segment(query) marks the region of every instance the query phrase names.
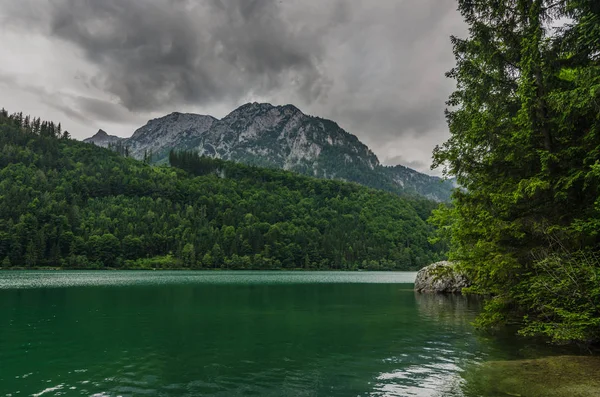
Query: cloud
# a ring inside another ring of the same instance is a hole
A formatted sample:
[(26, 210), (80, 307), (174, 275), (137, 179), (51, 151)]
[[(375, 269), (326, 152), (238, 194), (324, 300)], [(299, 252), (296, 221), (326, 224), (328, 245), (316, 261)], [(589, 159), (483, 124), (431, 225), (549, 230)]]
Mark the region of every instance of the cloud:
[(133, 115), (121, 106), (117, 104), (110, 102), (93, 98), (81, 96), (77, 96), (71, 98), (76, 108), (87, 117), (94, 120), (115, 122), (119, 123), (136, 121), (135, 120), (139, 118)]
[[(175, 110), (211, 113), (218, 117), (247, 101), (263, 101), (279, 104), (293, 103), (307, 113), (332, 119), (372, 147), (382, 159), (400, 156), (427, 171), (431, 149), (448, 135), (443, 114), (444, 102), (455, 84), (443, 75), (454, 63), (449, 36), (465, 34), (465, 29), (454, 0), (242, 0), (52, 0), (4, 0), (0, 20), (6, 30), (25, 36), (35, 34), (51, 38), (58, 49), (55, 57), (63, 56), (86, 65), (79, 66), (79, 90), (61, 90), (71, 94), (66, 111), (79, 113), (80, 118), (129, 124), (145, 115), (159, 115)], [(418, 141), (418, 151), (412, 153), (406, 143)], [(51, 81), (59, 66), (55, 66), (45, 71)], [(19, 56), (16, 48), (2, 56)]]
[(183, 105), (201, 105), (217, 101), (234, 101), (245, 95), (268, 95), (271, 91), (288, 87), (308, 102), (319, 96), (325, 77), (317, 66), (324, 50), (309, 32), (295, 29), (283, 21), (280, 2), (273, 0), (214, 0), (203, 2), (179, 0), (160, 1), (114, 0), (56, 0), (50, 4), (48, 29), (51, 35), (71, 43), (80, 49), (88, 60), (98, 67), (99, 73), (92, 79), (93, 83), (116, 97), (129, 110), (150, 111), (159, 109), (167, 103)]
[(4, 73), (0, 73), (0, 86), (3, 86), (19, 90), (30, 94), (46, 105), (62, 112), (71, 118), (84, 123), (89, 123), (95, 121), (117, 123), (131, 123), (140, 119), (117, 104), (107, 101), (73, 94), (59, 91), (50, 92), (46, 88), (24, 82), (16, 76), (11, 76)]
[(389, 166), (402, 165), (415, 169), (419, 169), (423, 168), (427, 166), (427, 164), (422, 161), (417, 160), (411, 161), (407, 159), (402, 156), (396, 156), (394, 157), (385, 159), (384, 164)]

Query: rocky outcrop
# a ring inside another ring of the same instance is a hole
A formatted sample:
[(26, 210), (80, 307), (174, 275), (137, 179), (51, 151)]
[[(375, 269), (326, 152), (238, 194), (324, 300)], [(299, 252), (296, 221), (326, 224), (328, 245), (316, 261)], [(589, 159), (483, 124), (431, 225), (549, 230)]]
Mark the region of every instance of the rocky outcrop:
[(442, 261), (430, 265), (420, 270), (417, 274), (415, 282), (415, 291), (420, 292), (447, 293), (460, 293), (462, 289), (470, 286), (470, 282), (466, 276), (458, 271), (454, 263), (446, 261)]

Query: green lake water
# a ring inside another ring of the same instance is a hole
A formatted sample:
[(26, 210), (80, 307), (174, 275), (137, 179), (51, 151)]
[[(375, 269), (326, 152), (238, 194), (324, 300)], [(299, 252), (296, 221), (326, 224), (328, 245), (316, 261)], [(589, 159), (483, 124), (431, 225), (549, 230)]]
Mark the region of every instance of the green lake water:
[(239, 396), (465, 396), (465, 373), (483, 361), (510, 359), (524, 355), (528, 348), (513, 341), (485, 337), (476, 333), (470, 324), (480, 307), (480, 302), (457, 296), (417, 295), (412, 290), (415, 273), (389, 272), (37, 272), (0, 272), (0, 396)]

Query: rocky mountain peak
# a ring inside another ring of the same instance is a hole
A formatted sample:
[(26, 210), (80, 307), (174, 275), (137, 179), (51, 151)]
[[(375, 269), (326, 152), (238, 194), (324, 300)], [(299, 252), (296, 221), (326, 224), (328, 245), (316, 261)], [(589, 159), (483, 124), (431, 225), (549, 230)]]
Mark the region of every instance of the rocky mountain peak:
[(295, 113), (299, 113), (304, 114), (300, 109), (295, 106), (291, 104), (286, 104), (288, 105), (279, 106), (277, 107), (287, 112)]
[(275, 108), (274, 106), (268, 103), (261, 103), (254, 102), (250, 103), (247, 103), (238, 107), (226, 116), (225, 118), (233, 117), (237, 117), (245, 115), (253, 115), (266, 112)]
[[(258, 166), (279, 168), (309, 175), (314, 177), (352, 181), (376, 188), (397, 192), (409, 192), (440, 201), (448, 200), (451, 188), (438, 179), (403, 167), (385, 167), (381, 165), (376, 155), (354, 135), (346, 131), (333, 121), (307, 115), (293, 105), (275, 106), (269, 103), (252, 102), (242, 105), (220, 120), (211, 116), (174, 112), (162, 117), (151, 120), (144, 126), (136, 130), (132, 137), (123, 142), (133, 157), (140, 159), (150, 152), (154, 161), (166, 161), (170, 150), (182, 150), (193, 151), (204, 155)], [(85, 141), (97, 144), (106, 141), (95, 136)]]
[(141, 127), (135, 131), (131, 138), (127, 139), (127, 144), (133, 157), (138, 158), (143, 158), (144, 154), (150, 152), (157, 158), (164, 158), (168, 152), (172, 149), (188, 146), (191, 142), (210, 129), (217, 119), (211, 116), (188, 113), (173, 112), (165, 116), (149, 120), (145, 126)]
[(242, 105), (227, 115), (224, 119), (235, 117), (253, 117), (260, 114), (267, 114), (267, 113), (291, 115), (296, 114), (303, 114), (300, 109), (293, 105), (289, 104), (281, 106), (275, 106), (269, 103), (263, 103), (253, 102)]
[(114, 144), (124, 139), (116, 136), (110, 135), (100, 128), (97, 133), (91, 137), (84, 140), (84, 142), (89, 143), (95, 144), (95, 145), (103, 147), (107, 147), (111, 144)]

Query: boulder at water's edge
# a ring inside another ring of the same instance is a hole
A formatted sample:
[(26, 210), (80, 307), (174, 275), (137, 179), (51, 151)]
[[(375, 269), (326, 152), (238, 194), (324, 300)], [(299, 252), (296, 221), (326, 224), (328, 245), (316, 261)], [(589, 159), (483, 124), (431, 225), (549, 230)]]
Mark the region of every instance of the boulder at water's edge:
[(449, 293), (460, 293), (462, 289), (471, 286), (467, 277), (456, 269), (456, 265), (452, 262), (442, 261), (430, 265), (420, 270), (417, 274), (415, 282), (415, 291), (420, 292)]

